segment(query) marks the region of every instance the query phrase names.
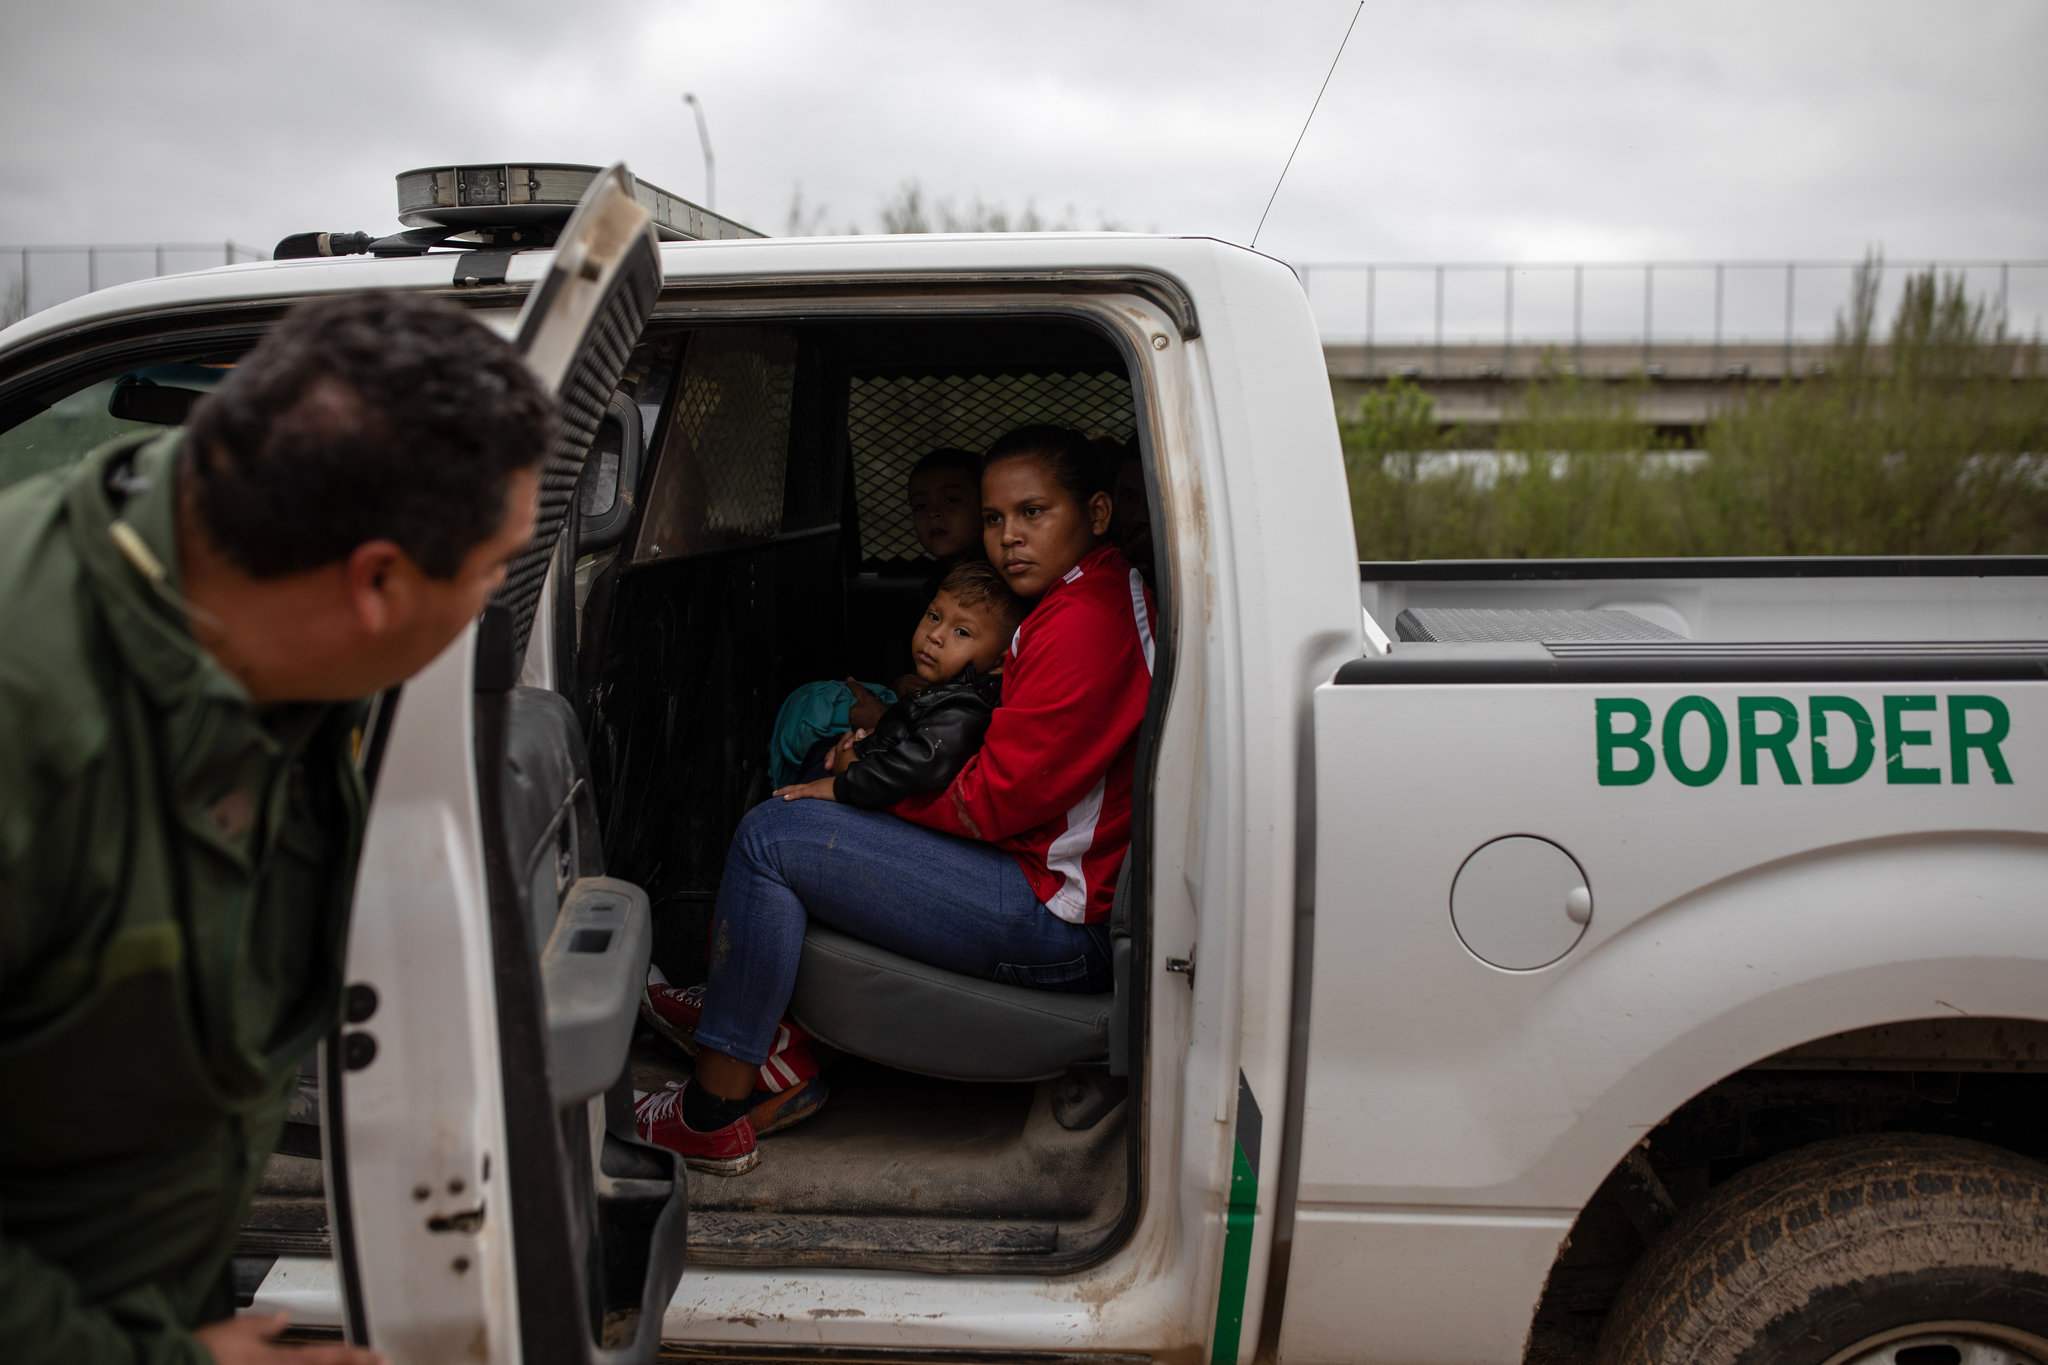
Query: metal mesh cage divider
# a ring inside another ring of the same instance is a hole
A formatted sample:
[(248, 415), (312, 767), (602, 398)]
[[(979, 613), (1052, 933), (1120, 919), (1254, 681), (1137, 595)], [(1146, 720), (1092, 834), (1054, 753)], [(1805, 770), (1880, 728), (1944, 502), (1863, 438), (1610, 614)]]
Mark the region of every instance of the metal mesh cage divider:
[(797, 372), (797, 339), (793, 332), (768, 328), (726, 327), (694, 331), (687, 342), (633, 557), (635, 564), (679, 558), (772, 539), (782, 530)]
[(789, 332), (736, 327), (704, 333), (695, 338), (685, 358), (673, 421), (694, 455), (702, 486), (701, 528), (709, 533), (768, 538), (781, 529), (795, 370), (795, 339)]
[(1125, 375), (1107, 371), (1077, 372), (967, 373), (904, 375), (855, 375), (850, 383), (848, 426), (862, 557), (867, 562), (916, 561), (922, 556), (909, 516), (906, 487), (909, 471), (922, 456), (939, 447), (955, 447), (982, 454), (1002, 435), (1021, 425), (1051, 421), (1122, 440), (1136, 429), (1131, 386)]

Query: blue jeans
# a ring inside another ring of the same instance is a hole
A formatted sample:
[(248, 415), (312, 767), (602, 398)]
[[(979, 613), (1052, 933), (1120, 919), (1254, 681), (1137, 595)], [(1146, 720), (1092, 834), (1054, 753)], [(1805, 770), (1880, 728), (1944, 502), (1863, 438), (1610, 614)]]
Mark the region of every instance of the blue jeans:
[(889, 814), (823, 801), (770, 799), (746, 814), (733, 838), (716, 903), (705, 1010), (695, 1036), (699, 1043), (748, 1063), (762, 1063), (791, 996), (806, 927), (812, 918), (839, 931), (921, 962), (965, 975), (1042, 989), (1099, 992), (1110, 989), (1110, 964), (1105, 927), (1068, 924), (1042, 906), (1009, 852), (916, 826)]

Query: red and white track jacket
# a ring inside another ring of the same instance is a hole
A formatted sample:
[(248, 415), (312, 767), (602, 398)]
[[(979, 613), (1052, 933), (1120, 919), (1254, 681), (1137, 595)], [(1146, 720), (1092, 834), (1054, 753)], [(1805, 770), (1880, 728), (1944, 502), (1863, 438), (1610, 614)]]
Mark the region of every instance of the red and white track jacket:
[(1046, 592), (1015, 634), (1004, 662), (1003, 695), (981, 747), (946, 789), (905, 798), (889, 809), (919, 825), (991, 843), (1012, 852), (1043, 904), (1061, 919), (1082, 924), (1108, 918), (1116, 880), (1130, 840), (1132, 781), (1137, 732), (1147, 704), (1154, 654), (1154, 608), (1150, 589), (1117, 548), (1108, 545), (1093, 552)]

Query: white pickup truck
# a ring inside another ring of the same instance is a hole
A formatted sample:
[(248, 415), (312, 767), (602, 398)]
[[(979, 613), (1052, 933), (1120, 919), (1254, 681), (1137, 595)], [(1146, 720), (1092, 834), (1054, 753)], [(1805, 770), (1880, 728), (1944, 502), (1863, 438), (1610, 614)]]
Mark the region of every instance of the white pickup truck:
[[(410, 232), (359, 254), (236, 266), (101, 290), (0, 331), (0, 474), (54, 466), (136, 422), (170, 422), (294, 301), (341, 290), (402, 289), (447, 295), (507, 331), (551, 267), (603, 294), (576, 369), (584, 426), (551, 471), (541, 537), (484, 621), (384, 706), (364, 756), (375, 790), (350, 951), (348, 1011), (252, 1210), (235, 1266), (246, 1300), (376, 1345), (398, 1362), (479, 1361), (1758, 1362), (2048, 1365), (2048, 560), (1358, 563), (1337, 432), (1313, 318), (1285, 265), (1216, 240), (1098, 234), (758, 240), (641, 184), (654, 232), (545, 250), (590, 172), (509, 166), (411, 172)], [(1027, 420), (1137, 437), (1156, 547), (1157, 669), (1139, 756), (1135, 851), (1118, 899), (1114, 993), (1064, 997), (964, 980), (814, 931), (792, 1013), (840, 1050), (832, 1104), (738, 1180), (692, 1177), (633, 1141), (623, 1094), (681, 1075), (682, 1060), (632, 1023), (649, 957), (676, 980), (701, 970), (710, 902), (733, 824), (766, 791), (767, 727), (788, 688), (815, 677), (888, 676), (919, 580), (902, 483), (931, 447), (978, 447)]]

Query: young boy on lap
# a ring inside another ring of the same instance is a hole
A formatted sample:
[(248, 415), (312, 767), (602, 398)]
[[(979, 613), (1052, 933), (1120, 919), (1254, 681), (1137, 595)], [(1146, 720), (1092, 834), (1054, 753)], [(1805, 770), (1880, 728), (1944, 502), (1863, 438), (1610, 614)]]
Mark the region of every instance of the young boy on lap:
[[(770, 736), (770, 776), (778, 787), (798, 781), (807, 765), (815, 772), (815, 752), (825, 739), (856, 730), (874, 729), (887, 705), (923, 685), (917, 675), (909, 672), (888, 683), (865, 684), (853, 677), (805, 684), (793, 690), (780, 707)], [(913, 531), (921, 548), (935, 561), (922, 595), (928, 601), (945, 575), (965, 560), (982, 558), (980, 529), (979, 458), (964, 450), (941, 448), (930, 451), (911, 469), (906, 488)]]
[(811, 782), (779, 788), (774, 794), (788, 800), (809, 798), (839, 801), (869, 809), (882, 809), (907, 795), (944, 788), (979, 747), (1000, 696), (1000, 669), (1003, 656), (1028, 607), (984, 559), (960, 564), (943, 577), (911, 640), (914, 671), (920, 686), (884, 711), (871, 732), (858, 730), (846, 736), (827, 761), (827, 776)]

